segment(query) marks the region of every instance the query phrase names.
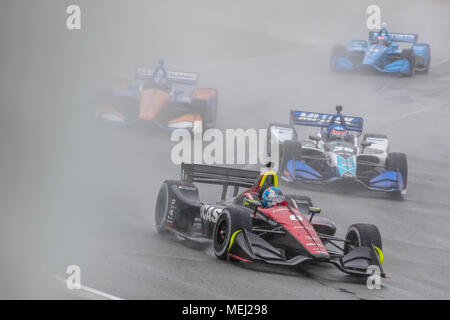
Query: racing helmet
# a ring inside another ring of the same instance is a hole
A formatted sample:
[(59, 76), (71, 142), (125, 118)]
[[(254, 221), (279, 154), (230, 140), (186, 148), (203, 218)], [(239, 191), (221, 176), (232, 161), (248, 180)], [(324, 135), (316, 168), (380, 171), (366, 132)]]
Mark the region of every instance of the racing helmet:
[(154, 83), (158, 85), (165, 85), (168, 81), (167, 79), (165, 70), (161, 68), (157, 68), (154, 73), (153, 78)]
[(387, 45), (388, 42), (387, 41), (386, 37), (383, 35), (379, 35), (377, 38), (377, 42), (378, 44)]
[(329, 140), (342, 140), (346, 137), (347, 133), (344, 126), (339, 125), (335, 125), (329, 128)]
[(261, 198), (261, 202), (264, 207), (269, 208), (274, 206), (278, 203), (279, 203), (285, 200), (284, 196), (279, 188), (274, 186), (267, 188), (263, 193)]

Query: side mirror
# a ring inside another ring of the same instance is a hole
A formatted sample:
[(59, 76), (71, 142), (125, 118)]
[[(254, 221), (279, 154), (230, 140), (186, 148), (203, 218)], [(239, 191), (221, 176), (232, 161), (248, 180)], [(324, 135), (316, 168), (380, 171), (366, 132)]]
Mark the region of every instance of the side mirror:
[(318, 148), (319, 141), (322, 139), (318, 136), (314, 135), (310, 135), (309, 138), (310, 140), (315, 141), (316, 144), (316, 148)]
[(321, 208), (315, 207), (309, 207), (309, 212), (312, 214), (320, 214), (321, 212)]
[(372, 145), (372, 142), (367, 141), (363, 141), (362, 143), (361, 141), (362, 151), (363, 152), (365, 151), (363, 150), (367, 147)]
[(311, 215), (309, 221), (311, 223), (314, 216), (314, 215), (319, 214), (321, 213), (321, 209), (317, 207), (309, 207), (309, 211)]

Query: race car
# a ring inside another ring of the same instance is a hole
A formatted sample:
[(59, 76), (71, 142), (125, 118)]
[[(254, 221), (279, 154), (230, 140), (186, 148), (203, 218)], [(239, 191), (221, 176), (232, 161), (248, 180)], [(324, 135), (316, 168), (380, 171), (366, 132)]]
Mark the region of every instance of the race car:
[[(431, 55), (429, 44), (422, 43), (418, 43), (418, 34), (396, 33), (389, 33), (384, 25), (379, 31), (370, 31), (368, 41), (362, 40), (351, 40), (350, 44), (346, 47), (342, 45), (337, 45), (333, 48), (331, 58), (331, 68), (336, 71), (343, 70), (352, 70), (364, 68), (375, 69), (381, 72), (394, 73), (401, 75), (411, 76), (415, 73), (427, 73), (430, 67)], [(410, 47), (401, 49), (399, 43), (408, 43), (413, 45)]]
[[(389, 140), (387, 136), (382, 134), (365, 134), (360, 144), (358, 146), (358, 138), (363, 132), (363, 117), (345, 116), (341, 113), (343, 106), (336, 106), (336, 114), (331, 114), (291, 110), (290, 125), (271, 123), (268, 128), (268, 133), (275, 143), (280, 144), (279, 153), (281, 179), (291, 183), (298, 181), (315, 184), (325, 184), (338, 183), (342, 185), (359, 184), (370, 190), (387, 192), (394, 195), (404, 195), (407, 189), (408, 167), (406, 154), (402, 153), (389, 151)], [(308, 140), (299, 140), (295, 125), (320, 128), (314, 134), (310, 135)]]
[(160, 59), (158, 67), (154, 69), (144, 68), (136, 68), (134, 81), (122, 80), (116, 81), (113, 86), (99, 90), (96, 101), (96, 118), (102, 121), (122, 125), (140, 122), (145, 123), (152, 123), (164, 129), (172, 130), (177, 128), (192, 129), (201, 125), (203, 129), (213, 127), (216, 121), (218, 94), (216, 89), (196, 87), (199, 77), (197, 73), (193, 73), (165, 70), (164, 61)]
[[(163, 182), (157, 197), (155, 211), (155, 220), (156, 228), (159, 233), (172, 233), (180, 240), (208, 245), (212, 244), (217, 259), (248, 263), (263, 263), (275, 265), (296, 267), (308, 261), (330, 263), (349, 275), (369, 277), (374, 267), (384, 278), (382, 243), (380, 232), (374, 224), (352, 224), (343, 239), (335, 236), (336, 226), (334, 222), (327, 218), (318, 215), (322, 211), (313, 205), (309, 197), (298, 195), (286, 195), (279, 201), (264, 205), (265, 193), (274, 188), (278, 189), (278, 178), (275, 172), (270, 170), (258, 171), (203, 165), (182, 163), (181, 168), (181, 180), (167, 180)], [(195, 183), (222, 185), (220, 201), (207, 203), (200, 201), (198, 188)], [(239, 188), (247, 189), (239, 194)]]

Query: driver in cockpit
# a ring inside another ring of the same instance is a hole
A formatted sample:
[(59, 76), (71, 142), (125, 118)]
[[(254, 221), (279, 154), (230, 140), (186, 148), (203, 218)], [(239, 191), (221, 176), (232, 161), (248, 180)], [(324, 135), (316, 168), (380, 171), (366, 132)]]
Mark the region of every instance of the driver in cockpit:
[[(344, 116), (341, 114), (342, 106), (336, 106), (337, 113), (331, 118), (327, 129), (326, 136), (326, 141), (345, 141), (353, 144), (355, 143), (354, 136), (348, 133)], [(335, 120), (339, 120), (338, 124)]]
[(377, 40), (376, 40), (378, 44), (381, 44), (385, 46), (390, 46), (391, 41), (386, 27), (386, 23), (383, 23), (381, 28), (378, 33)]
[(334, 125), (330, 127), (329, 126), (328, 135), (328, 141), (332, 141), (339, 140), (344, 141), (347, 135), (347, 132), (344, 126), (340, 125)]
[(153, 82), (153, 86), (158, 89), (162, 90), (166, 92), (170, 92), (171, 90), (171, 86), (168, 77), (167, 72), (164, 67), (164, 60), (159, 60), (159, 66), (154, 70), (152, 78)]

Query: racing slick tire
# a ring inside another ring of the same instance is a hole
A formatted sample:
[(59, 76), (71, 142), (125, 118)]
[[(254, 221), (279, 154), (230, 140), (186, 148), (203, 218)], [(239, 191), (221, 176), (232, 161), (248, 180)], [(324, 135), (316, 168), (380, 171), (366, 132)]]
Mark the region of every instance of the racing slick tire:
[(199, 108), (199, 112), (203, 120), (203, 132), (207, 129), (215, 127), (217, 115), (218, 99), (218, 94), (217, 90), (213, 89), (209, 89), (214, 90), (215, 94), (210, 99), (206, 100), (200, 100), (201, 102), (200, 101), (201, 106)]
[(397, 171), (397, 170), (401, 173), (403, 177), (404, 187), (406, 188), (407, 185), (408, 171), (407, 155), (403, 153), (394, 152), (390, 153), (389, 153), (387, 158), (386, 169), (389, 171)]
[(345, 236), (345, 240), (349, 241), (352, 243), (346, 242), (344, 246), (344, 253), (346, 254), (356, 247), (369, 247), (375, 246), (382, 250), (382, 242), (381, 235), (379, 230), (376, 226), (372, 224), (368, 224), (358, 223), (359, 224), (354, 224), (349, 227)]
[(301, 161), (302, 157), (302, 144), (298, 141), (290, 140), (288, 140), (284, 142), (282, 149), (282, 157), (280, 158), (280, 162), (279, 173), (280, 171), (283, 175), (286, 168), (287, 162), (291, 160), (295, 162), (296, 161)]
[(419, 59), (416, 59), (417, 66), (420, 68), (424, 68), (426, 64), (427, 67), (424, 69), (416, 70), (416, 73), (419, 74), (424, 74), (429, 72), (429, 70), (431, 62), (431, 50), (429, 44), (425, 44), (421, 43), (422, 44), (417, 44), (415, 45), (422, 46), (426, 46), (428, 51), (428, 58), (426, 62), (425, 62), (423, 58), (419, 56)]
[(231, 245), (236, 232), (238, 232), (244, 229), (248, 231), (252, 230), (251, 210), (240, 206), (231, 206), (224, 209), (220, 215), (215, 225), (213, 235), (213, 247), (215, 256), (221, 260), (226, 260), (228, 256), (228, 250)]
[(347, 51), (344, 45), (335, 45), (332, 49), (332, 51), (330, 59), (330, 69), (335, 72), (339, 71), (336, 68), (336, 58), (339, 57), (344, 57), (347, 55)]
[(413, 76), (415, 73), (416, 66), (416, 62), (415, 55), (413, 49), (403, 49), (401, 53), (401, 56), (406, 59), (407, 59), (410, 65), (410, 73), (408, 74), (400, 74), (403, 76)]
[(157, 197), (155, 208), (155, 222), (156, 228), (159, 233), (166, 233), (167, 231), (165, 226), (167, 219), (169, 208), (169, 190), (168, 185), (165, 181), (161, 187)]
[[(280, 123), (269, 123), (268, 127), (267, 128), (267, 143), (266, 147), (267, 155), (270, 156), (271, 156), (271, 140), (272, 136), (271, 133), (272, 127), (293, 128), (289, 125)], [(293, 135), (294, 133), (293, 140), (295, 140), (297, 139), (297, 133), (295, 129), (293, 129)], [(279, 158), (281, 161), (282, 153), (282, 149), (281, 145), (283, 144), (280, 144), (279, 153), (280, 151)]]
[(179, 232), (186, 233), (191, 233), (195, 219), (195, 212), (199, 211), (202, 204), (199, 198), (198, 188), (193, 184), (187, 181), (171, 180), (166, 180), (163, 183), (158, 194), (155, 207), (155, 224), (156, 228), (159, 233), (165, 233), (168, 227)]

